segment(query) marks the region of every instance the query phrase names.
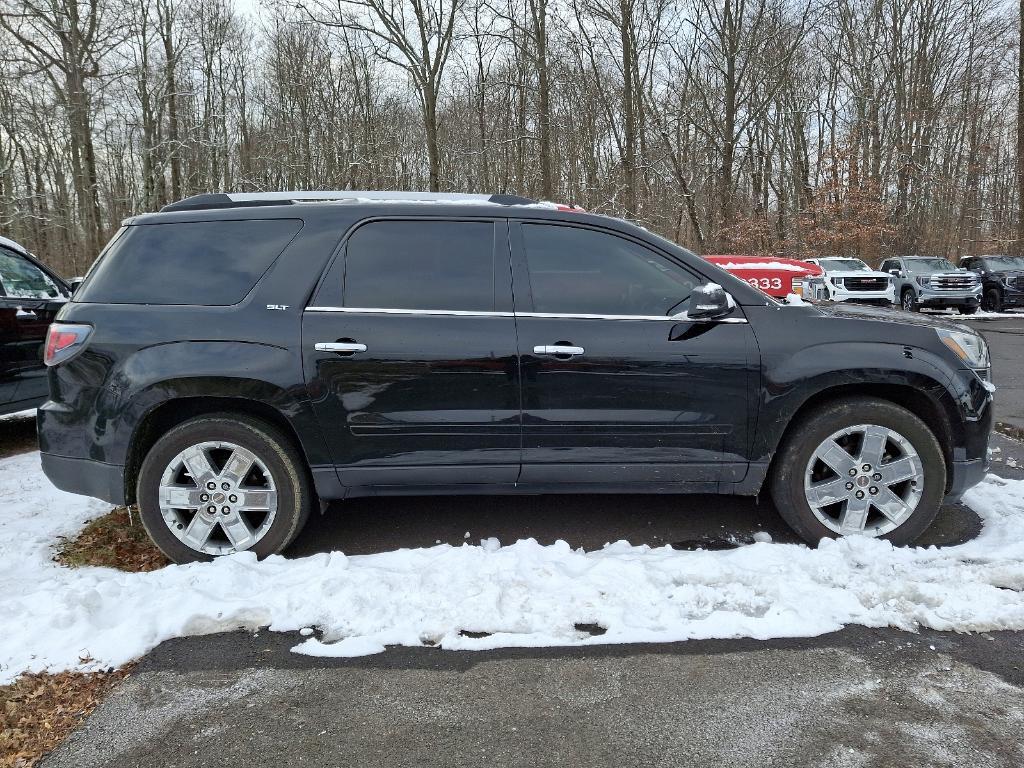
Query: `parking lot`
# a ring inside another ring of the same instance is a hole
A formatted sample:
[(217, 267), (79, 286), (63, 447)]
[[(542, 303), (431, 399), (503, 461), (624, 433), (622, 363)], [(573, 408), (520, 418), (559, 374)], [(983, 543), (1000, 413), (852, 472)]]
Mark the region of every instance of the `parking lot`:
[[(1020, 765), (1024, 757), (1019, 736), (1024, 720), (1024, 636), (1011, 632), (961, 634), (853, 626), (831, 634), (804, 639), (691, 641), (682, 643), (465, 652), (426, 648), (391, 648), (382, 654), (354, 659), (318, 659), (290, 652), (302, 638), (296, 633), (232, 632), (167, 641), (151, 652), (80, 730), (43, 764), (55, 766), (470, 765), (666, 765)], [(361, 499), (334, 506), (306, 530), (289, 553), (295, 557), (336, 549), (362, 554), (495, 537), (506, 543), (530, 536), (545, 544), (560, 539), (591, 550), (615, 540), (683, 549), (733, 547), (767, 531), (775, 541), (795, 541), (767, 500), (694, 496), (530, 497)], [(971, 321), (990, 341), (994, 357), (997, 413), (1001, 421), (1024, 428), (1024, 318)], [(970, 540), (980, 529), (979, 517), (963, 504), (947, 505), (922, 544), (942, 547)], [(995, 435), (999, 459), (993, 470), (1006, 477), (1024, 477), (1024, 445)], [(32, 421), (22, 418), (1, 423), (8, 454), (32, 446)]]

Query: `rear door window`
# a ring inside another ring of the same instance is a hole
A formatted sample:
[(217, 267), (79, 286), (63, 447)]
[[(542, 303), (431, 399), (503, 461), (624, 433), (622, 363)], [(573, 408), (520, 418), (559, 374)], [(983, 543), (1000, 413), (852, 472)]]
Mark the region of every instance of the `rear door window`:
[(494, 306), (494, 226), (492, 222), (387, 220), (367, 223), (356, 230), (347, 242), (343, 302), (348, 308), (452, 311), (491, 311)]
[(212, 221), (128, 226), (112, 244), (75, 296), (75, 301), (96, 303), (224, 306), (237, 303), (245, 297), (299, 231), (303, 222), (295, 219), (268, 219), (264, 220)]

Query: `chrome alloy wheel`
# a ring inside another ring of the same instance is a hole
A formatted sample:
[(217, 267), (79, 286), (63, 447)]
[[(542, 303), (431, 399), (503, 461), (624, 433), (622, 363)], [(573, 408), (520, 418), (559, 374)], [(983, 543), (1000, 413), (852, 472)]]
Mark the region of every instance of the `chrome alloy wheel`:
[(882, 426), (864, 424), (849, 427), (834, 433), (820, 444), (809, 460), (805, 470), (804, 483), (805, 498), (812, 512), (820, 522), (833, 532), (843, 535), (857, 533), (878, 537), (893, 531), (909, 519), (917, 507), (924, 490), (924, 465), (918, 453), (907, 439), (893, 430)]
[(184, 450), (172, 459), (162, 474), (159, 489), (159, 505), (163, 519), (171, 532), (189, 548), (210, 555), (219, 555), (250, 549), (266, 535), (275, 519), (278, 505), (275, 483), (265, 463), (249, 450), (229, 442), (202, 442)]

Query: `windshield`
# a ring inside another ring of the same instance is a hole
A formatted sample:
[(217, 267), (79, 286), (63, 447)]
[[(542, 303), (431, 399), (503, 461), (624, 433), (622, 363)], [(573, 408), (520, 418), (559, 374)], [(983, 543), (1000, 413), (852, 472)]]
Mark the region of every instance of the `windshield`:
[(947, 260), (943, 258), (916, 258), (905, 260), (907, 270), (913, 273), (923, 274), (927, 274), (950, 271), (956, 271), (956, 268)]
[(827, 272), (832, 271), (870, 271), (870, 269), (863, 261), (853, 258), (824, 258), (818, 260), (819, 266)]
[(991, 257), (985, 257), (983, 261), (987, 268), (994, 270), (1024, 270), (1024, 256), (993, 256)]

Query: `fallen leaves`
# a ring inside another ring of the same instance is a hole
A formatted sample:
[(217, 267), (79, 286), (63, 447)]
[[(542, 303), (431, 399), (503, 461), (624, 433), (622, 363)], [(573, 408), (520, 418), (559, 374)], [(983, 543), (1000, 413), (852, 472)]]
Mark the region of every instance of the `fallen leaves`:
[(137, 510), (130, 514), (127, 507), (119, 507), (106, 514), (89, 522), (76, 537), (63, 540), (54, 559), (61, 564), (73, 567), (92, 566), (103, 566), (131, 572), (152, 571), (168, 565), (169, 561), (150, 540), (141, 522)]
[(65, 672), (56, 674), (42, 673), (26, 673), (9, 685), (0, 686), (0, 768), (29, 768), (50, 752), (101, 703), (103, 697), (110, 688), (129, 673), (129, 667), (118, 670), (89, 673)]

